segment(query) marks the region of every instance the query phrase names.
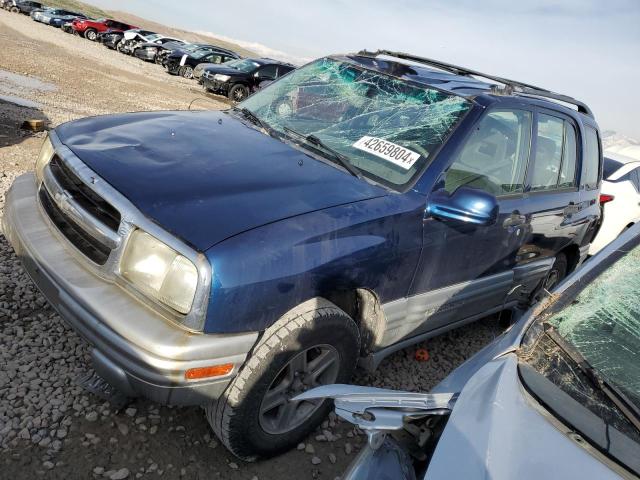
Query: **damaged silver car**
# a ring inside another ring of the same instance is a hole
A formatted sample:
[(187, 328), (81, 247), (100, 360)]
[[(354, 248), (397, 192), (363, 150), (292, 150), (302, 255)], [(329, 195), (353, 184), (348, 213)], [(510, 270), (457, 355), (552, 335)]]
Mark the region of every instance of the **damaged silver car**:
[(365, 430), (369, 441), (342, 479), (450, 479), (535, 480), (551, 478), (593, 480), (636, 478), (640, 475), (640, 226), (635, 226), (569, 277), (537, 307), (523, 315), (509, 330), (457, 369), (429, 393), (413, 393), (344, 385), (323, 386), (299, 395), (296, 400), (334, 398), (336, 414)]

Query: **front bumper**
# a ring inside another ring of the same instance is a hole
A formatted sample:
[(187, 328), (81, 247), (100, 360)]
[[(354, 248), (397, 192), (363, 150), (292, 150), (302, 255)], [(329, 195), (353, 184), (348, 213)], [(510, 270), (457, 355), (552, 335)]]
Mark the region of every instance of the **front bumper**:
[[(245, 360), (257, 339), (257, 333), (230, 335), (211, 335), (187, 331), (148, 308), (125, 292), (121, 288), (102, 279), (85, 269), (53, 230), (53, 226), (44, 216), (37, 201), (37, 189), (33, 174), (26, 174), (17, 178), (7, 194), (3, 222), (4, 232), (33, 281), (64, 320), (90, 344), (94, 369), (108, 382), (128, 396), (143, 396), (162, 404), (201, 405), (219, 397)], [(190, 369), (233, 362), (234, 368), (229, 375), (213, 380), (185, 381), (185, 372)]]
[(215, 92), (220, 92), (226, 94), (229, 88), (229, 82), (220, 82), (215, 80), (211, 77), (207, 77), (203, 75), (201, 79), (204, 87)]

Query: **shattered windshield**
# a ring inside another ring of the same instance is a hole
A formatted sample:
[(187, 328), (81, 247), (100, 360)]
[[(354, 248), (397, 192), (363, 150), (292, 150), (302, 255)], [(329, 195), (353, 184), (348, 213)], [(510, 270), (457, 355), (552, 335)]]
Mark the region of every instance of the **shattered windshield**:
[(441, 146), (457, 122), (470, 107), (470, 103), (463, 98), (420, 86), (337, 59), (324, 58), (293, 71), (286, 76), (247, 99), (241, 105), (277, 131), (296, 140), (313, 137), (341, 155), (364, 175), (380, 183), (396, 188), (409, 183), (430, 159), (431, 155)]
[(570, 342), (597, 371), (610, 382), (623, 390), (632, 401), (640, 407), (640, 247), (636, 247), (624, 257), (609, 268), (584, 289), (571, 304), (549, 319), (560, 335)]

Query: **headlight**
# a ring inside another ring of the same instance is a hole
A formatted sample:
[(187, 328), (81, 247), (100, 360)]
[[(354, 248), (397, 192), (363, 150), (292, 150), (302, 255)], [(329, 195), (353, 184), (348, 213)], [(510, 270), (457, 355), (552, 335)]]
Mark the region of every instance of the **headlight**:
[(35, 169), (36, 176), (38, 183), (42, 183), (44, 169), (49, 162), (52, 158), (54, 154), (54, 149), (48, 135), (42, 146), (38, 157), (36, 162)]
[(131, 235), (123, 255), (120, 265), (120, 274), (142, 292), (181, 313), (185, 314), (190, 311), (194, 298), (198, 281), (198, 273), (194, 264), (189, 260), (162, 242), (138, 228)]
[(216, 74), (214, 76), (214, 80), (222, 82), (226, 82), (230, 79), (230, 75)]

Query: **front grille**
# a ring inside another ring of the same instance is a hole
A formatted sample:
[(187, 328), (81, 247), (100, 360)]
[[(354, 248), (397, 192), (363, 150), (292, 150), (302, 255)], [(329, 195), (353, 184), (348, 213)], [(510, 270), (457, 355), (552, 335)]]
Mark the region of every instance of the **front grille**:
[(65, 214), (54, 202), (44, 186), (39, 189), (39, 199), (45, 211), (54, 224), (63, 235), (82, 253), (95, 263), (101, 266), (105, 264), (111, 251), (110, 248), (104, 245), (91, 236)]
[(98, 195), (78, 178), (61, 160), (56, 154), (48, 165), (54, 177), (63, 189), (67, 191), (81, 207), (94, 217), (99, 220), (113, 231), (117, 232), (121, 219), (120, 212)]

